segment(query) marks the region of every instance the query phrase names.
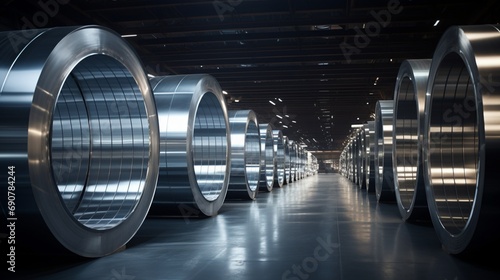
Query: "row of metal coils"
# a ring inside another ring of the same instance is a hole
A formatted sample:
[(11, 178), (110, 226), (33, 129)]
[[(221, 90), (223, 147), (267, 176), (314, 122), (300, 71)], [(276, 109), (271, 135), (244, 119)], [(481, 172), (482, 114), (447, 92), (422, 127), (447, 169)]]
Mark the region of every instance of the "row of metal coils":
[(443, 35), (436, 48), (432, 59), (406, 60), (401, 64), (397, 78), (393, 100), (380, 100), (376, 105), (375, 120), (367, 122), (352, 138), (341, 154), (341, 173), (363, 188), (375, 192), (378, 202), (395, 202), (403, 219), (409, 221), (425, 220), (430, 218), (444, 249), (451, 254), (466, 256), (479, 254), (499, 248), (498, 223), (500, 216), (500, 188), (498, 184), (500, 149), (500, 36), (498, 26), (488, 25), (473, 26), (457, 26), (449, 28)]
[(0, 33), (0, 180), (1, 184), (0, 205), (6, 221), (17, 225), (6, 234), (18, 239), (16, 245), (30, 248), (50, 241), (80, 256), (98, 257), (110, 254), (125, 245), (134, 235), (148, 215), (167, 215), (194, 211), (201, 216), (215, 216), (226, 199), (255, 199), (259, 190), (269, 191), (317, 172), (317, 160), (312, 154), (267, 123), (259, 123), (253, 110), (228, 111), (218, 82), (210, 75), (183, 75), (148, 78), (134, 50), (115, 32), (99, 26), (83, 26)]

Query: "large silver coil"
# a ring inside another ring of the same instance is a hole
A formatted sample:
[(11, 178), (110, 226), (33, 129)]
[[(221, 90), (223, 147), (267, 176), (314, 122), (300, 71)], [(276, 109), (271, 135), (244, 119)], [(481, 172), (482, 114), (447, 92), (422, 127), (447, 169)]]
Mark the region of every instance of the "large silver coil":
[(284, 163), (285, 161), (284, 170), (284, 184), (288, 184), (289, 183), (290, 175), (290, 163), (291, 165), (290, 158), (290, 146), (289, 141), (287, 136), (283, 136), (284, 152)]
[(395, 202), (396, 200), (394, 190), (392, 154), (392, 140), (393, 128), (392, 124), (393, 120), (393, 100), (380, 100), (376, 102), (375, 117), (375, 142), (376, 140), (375, 149), (375, 188), (377, 201), (382, 202)]
[(170, 215), (183, 214), (206, 216), (213, 216), (217, 214), (224, 202), (227, 191), (231, 168), (230, 153), (231, 141), (228, 115), (220, 85), (214, 77), (204, 74), (180, 75), (157, 77), (150, 79), (157, 105), (160, 127), (160, 173), (156, 192), (150, 214), (155, 215)]
[(358, 146), (357, 153), (357, 179), (359, 188), (362, 189), (366, 187), (366, 182), (365, 178), (366, 176), (365, 155), (366, 151), (365, 144), (365, 133), (364, 128), (359, 128), (355, 140), (357, 143), (357, 148)]
[(362, 128), (364, 132), (364, 145), (365, 149), (363, 153), (364, 153), (364, 159), (363, 163), (364, 167), (364, 180), (363, 184), (360, 188), (367, 190), (369, 185), (370, 167), (370, 127), (368, 123), (364, 123)]
[(392, 143), (393, 169), (395, 192), (398, 208), (403, 220), (419, 220), (429, 218), (429, 211), (427, 205), (423, 175), (422, 147), (423, 135), (425, 97), (428, 78), (431, 63), (431, 59), (420, 59), (418, 60), (407, 60), (403, 61), (399, 69), (395, 87), (394, 98), (393, 139)]
[(290, 162), (291, 160), (290, 177), (289, 181), (290, 183), (296, 181), (297, 179), (296, 174), (297, 176), (297, 152), (298, 154), (296, 142), (292, 140), (289, 140)]
[(484, 254), (484, 252), (496, 252), (500, 246), (498, 219), (500, 218), (500, 190), (498, 186), (498, 163), (500, 156), (500, 85), (497, 81), (500, 76), (500, 59), (499, 61), (500, 37), (499, 26), (486, 25), (476, 26), (455, 26), (448, 29), (441, 38), (434, 54), (430, 71), (425, 104), (424, 163), (427, 200), (433, 224), (444, 249), (451, 254), (469, 255)]
[(266, 124), (259, 124), (261, 144), (261, 170), (260, 175), (259, 190), (268, 192), (272, 191), (274, 184), (275, 162), (274, 153), (274, 149), (273, 130), (270, 124), (264, 123)]
[(275, 161), (274, 183), (274, 187), (279, 187), (279, 188), (283, 187), (284, 182), (285, 178), (285, 160), (284, 143), (283, 134), (281, 130), (273, 130), (273, 150)]
[[(0, 91), (0, 152), (0, 181), (5, 182), (14, 182), (8, 189), (5, 183), (0, 194), (3, 213), (7, 213), (7, 194), (10, 202), (15, 200), (15, 213), (7, 218), (16, 218), (17, 246), (41, 246), (53, 243), (78, 255), (86, 257), (101, 257), (112, 253), (126, 244), (135, 234), (147, 215), (153, 197), (158, 176), (159, 143), (158, 122), (154, 100), (148, 80), (141, 63), (133, 49), (117, 34), (110, 30), (97, 26), (84, 26), (36, 30), (22, 31), (0, 32), (0, 80), (2, 84)], [(50, 251), (56, 249), (50, 245)]]
[(248, 199), (253, 200), (257, 197), (260, 175), (261, 163), (260, 132), (256, 115), (254, 111), (250, 110), (231, 110), (228, 112), (231, 135), (231, 167), (230, 178), (227, 192), (226, 199)]
[(298, 180), (302, 179), (302, 175), (304, 166), (303, 158), (304, 152), (304, 148), (298, 144), (297, 145), (297, 169), (296, 174), (297, 180)]
[(369, 155), (368, 159), (369, 163), (367, 181), (368, 179), (367, 186), (367, 191), (371, 193), (375, 193), (375, 147), (376, 143), (375, 136), (375, 121), (369, 121), (367, 122), (369, 133)]
[(358, 143), (355, 137), (354, 136), (351, 140), (351, 167), (352, 171), (351, 180), (354, 184), (358, 184), (358, 162), (359, 158), (358, 151)]

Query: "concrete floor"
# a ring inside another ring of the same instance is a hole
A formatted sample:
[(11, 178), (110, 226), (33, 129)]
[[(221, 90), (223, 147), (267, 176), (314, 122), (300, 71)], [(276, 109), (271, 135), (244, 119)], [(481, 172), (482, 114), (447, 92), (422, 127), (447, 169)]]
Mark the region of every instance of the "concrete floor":
[(471, 279), (500, 279), (500, 270), (480, 260), (464, 261), (444, 253), (431, 224), (414, 224), (402, 222), (395, 204), (377, 204), (374, 195), (358, 189), (348, 180), (337, 174), (319, 174), (287, 185), (270, 193), (259, 193), (256, 201), (226, 201), (219, 214), (211, 218), (148, 218), (125, 250), (103, 258), (90, 260), (65, 256), (39, 256), (37, 263), (19, 264), (16, 276), (21, 279), (90, 279), (94, 280), (171, 279), (287, 279), (291, 280), (308, 279), (340, 279), (344, 280), (377, 279), (419, 280), (426, 279), (452, 280)]

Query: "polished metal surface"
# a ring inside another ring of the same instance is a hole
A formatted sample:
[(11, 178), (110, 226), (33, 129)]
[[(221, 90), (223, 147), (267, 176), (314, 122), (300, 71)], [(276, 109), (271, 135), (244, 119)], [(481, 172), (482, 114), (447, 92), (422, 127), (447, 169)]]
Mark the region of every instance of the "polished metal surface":
[(394, 190), (392, 154), (393, 114), (394, 103), (393, 100), (379, 100), (376, 105), (375, 114), (375, 189), (377, 200), (380, 202), (392, 202), (396, 201)]
[(364, 153), (364, 160), (363, 164), (365, 169), (364, 174), (364, 180), (362, 188), (363, 189), (367, 190), (369, 186), (370, 178), (370, 147), (371, 143), (370, 130), (370, 125), (367, 123), (365, 123), (362, 128), (364, 131), (364, 144), (365, 148)]
[(290, 151), (290, 146), (289, 142), (288, 137), (284, 135), (283, 137), (284, 153), (284, 158), (285, 162), (284, 169), (284, 184), (288, 184), (290, 182), (290, 178), (291, 170), (290, 171), (291, 166)]
[(393, 140), (392, 151), (393, 169), (395, 192), (398, 208), (403, 220), (422, 220), (429, 218), (429, 211), (427, 205), (423, 175), (422, 144), (423, 140), (425, 105), (425, 97), (429, 72), (431, 63), (431, 59), (420, 59), (418, 60), (404, 60), (400, 66), (396, 82), (394, 97)]
[(258, 193), (258, 187), (260, 176), (261, 163), (260, 132), (256, 115), (254, 111), (250, 110), (231, 110), (228, 112), (231, 135), (231, 167), (230, 178), (226, 196), (226, 200), (231, 199), (239, 199), (254, 200)]
[(289, 140), (290, 161), (291, 162), (290, 175), (289, 181), (290, 183), (296, 181), (297, 179), (297, 164), (298, 166), (297, 159), (298, 152), (297, 149), (297, 145), (294, 140)]
[(177, 214), (186, 215), (212, 216), (216, 215), (224, 202), (228, 186), (231, 167), (230, 147), (231, 139), (227, 111), (220, 86), (216, 79), (209, 75), (201, 74), (179, 75), (156, 77), (150, 80), (157, 106), (160, 129), (160, 173), (156, 192), (150, 214), (155, 215), (173, 215)]
[(357, 133), (356, 136), (355, 140), (357, 143), (358, 150), (357, 151), (357, 180), (359, 188), (362, 189), (366, 188), (366, 176), (365, 155), (366, 151), (365, 144), (365, 133), (364, 128), (360, 128)]
[(259, 190), (263, 191), (268, 192), (272, 191), (274, 184), (275, 162), (274, 153), (274, 149), (273, 130), (270, 124), (264, 123), (266, 124), (259, 124), (261, 144), (261, 170), (260, 175)]
[(368, 172), (369, 170), (368, 176), (367, 191), (371, 193), (375, 193), (375, 147), (377, 140), (376, 142), (375, 135), (375, 121), (368, 121), (367, 123), (369, 131), (369, 163)]
[(283, 134), (281, 130), (276, 130), (276, 129), (272, 131), (273, 135), (273, 150), (275, 161), (274, 183), (274, 187), (283, 187), (284, 182), (285, 178), (285, 160), (284, 141)]
[[(128, 242), (140, 227), (148, 212), (153, 197), (158, 176), (159, 140), (156, 109), (150, 86), (137, 55), (119, 35), (105, 28), (97, 26), (83, 26), (46, 29), (34, 31), (37, 35), (26, 41), (17, 53), (12, 46), (2, 45), (0, 78), (2, 82), (0, 93), (1, 148), (0, 165), (5, 172), (0, 174), (1, 181), (6, 182), (8, 166), (12, 166), (15, 171), (15, 195), (18, 241), (19, 246), (42, 246), (54, 238), (65, 248), (78, 255), (86, 257), (99, 257), (111, 254)], [(3, 213), (7, 213), (6, 187), (0, 194)], [(23, 36), (22, 31), (0, 33), (3, 43), (8, 36)], [(39, 244), (31, 244), (33, 240), (44, 240)]]
[(479, 255), (485, 252), (497, 252), (500, 245), (498, 234), (499, 227), (497, 222), (500, 216), (500, 192), (498, 186), (498, 160), (500, 156), (500, 103), (498, 78), (500, 74), (500, 64), (499, 55), (500, 39), (499, 26), (486, 25), (476, 26), (457, 26), (449, 28), (441, 38), (433, 56), (425, 102), (424, 164), (427, 199), (433, 224), (445, 250), (452, 254)]

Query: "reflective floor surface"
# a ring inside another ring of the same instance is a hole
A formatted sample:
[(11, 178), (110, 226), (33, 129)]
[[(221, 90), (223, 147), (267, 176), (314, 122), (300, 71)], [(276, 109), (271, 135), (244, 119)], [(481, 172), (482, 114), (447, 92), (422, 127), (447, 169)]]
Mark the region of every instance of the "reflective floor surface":
[(148, 218), (139, 231), (123, 251), (102, 258), (89, 260), (75, 257), (46, 254), (38, 256), (33, 263), (18, 263), (16, 275), (18, 279), (90, 279), (94, 280), (191, 279), (229, 279), (287, 279), (291, 280), (308, 279), (341, 279), (345, 280), (376, 279), (399, 279), (403, 280), (422, 279), (454, 280), (471, 279), (500, 279), (500, 269), (481, 260), (465, 261), (449, 255), (443, 251), (431, 224), (414, 224), (402, 222), (395, 204), (378, 204), (374, 195), (358, 189), (348, 180), (337, 174), (319, 174), (293, 183), (267, 193), (258, 193), (256, 201), (226, 201), (219, 214), (211, 218), (199, 218), (187, 216), (178, 218)]

